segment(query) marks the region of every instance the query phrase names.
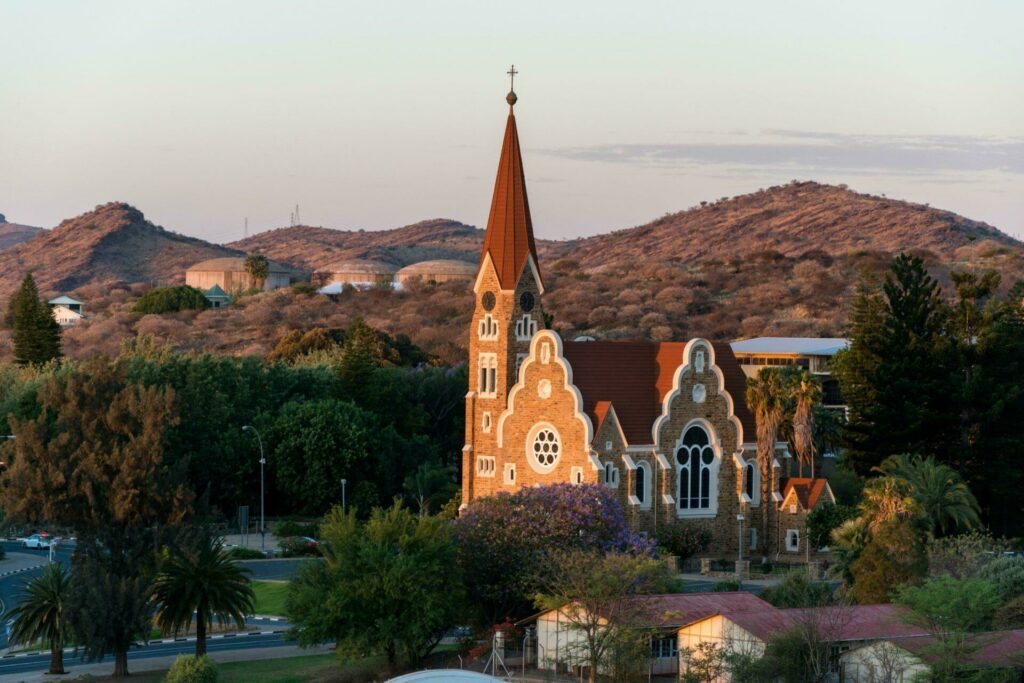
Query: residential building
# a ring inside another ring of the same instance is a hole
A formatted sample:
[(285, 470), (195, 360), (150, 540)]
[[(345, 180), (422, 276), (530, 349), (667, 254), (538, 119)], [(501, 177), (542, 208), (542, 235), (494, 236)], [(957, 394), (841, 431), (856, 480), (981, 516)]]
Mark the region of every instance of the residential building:
[(804, 369), (821, 382), (823, 404), (828, 408), (845, 413), (846, 406), (841, 396), (837, 379), (832, 376), (830, 362), (837, 352), (849, 347), (849, 340), (842, 338), (759, 337), (732, 342), (731, 347), (741, 368), (748, 377), (755, 377), (764, 367), (779, 367), (796, 366)]
[(70, 327), (78, 324), (84, 317), (84, 311), (82, 302), (65, 295), (63, 295), (47, 301), (51, 308), (54, 318), (61, 327)]

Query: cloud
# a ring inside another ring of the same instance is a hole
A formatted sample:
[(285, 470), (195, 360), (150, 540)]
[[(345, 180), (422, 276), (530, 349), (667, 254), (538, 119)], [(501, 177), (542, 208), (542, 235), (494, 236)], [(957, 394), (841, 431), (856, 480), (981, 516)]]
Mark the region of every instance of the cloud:
[(551, 155), (574, 160), (622, 163), (651, 166), (682, 167), (713, 164), (737, 167), (823, 172), (874, 173), (915, 176), (937, 174), (992, 172), (1024, 174), (1024, 138), (994, 138), (948, 135), (912, 136), (882, 136), (771, 129), (759, 132), (760, 142), (749, 142), (750, 138), (735, 142), (645, 144), (614, 144), (541, 150)]

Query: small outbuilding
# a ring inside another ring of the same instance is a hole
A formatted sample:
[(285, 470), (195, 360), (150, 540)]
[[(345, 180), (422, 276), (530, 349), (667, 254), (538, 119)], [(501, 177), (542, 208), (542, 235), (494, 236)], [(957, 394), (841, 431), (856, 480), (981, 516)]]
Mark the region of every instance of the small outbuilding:
[(204, 296), (210, 303), (212, 308), (219, 308), (229, 306), (233, 300), (233, 297), (222, 289), (219, 285), (215, 284), (204, 292)]
[(385, 262), (367, 259), (350, 259), (332, 263), (322, 268), (317, 269), (314, 274), (314, 283), (323, 286), (328, 286), (336, 284), (343, 285), (347, 284), (359, 289), (367, 289), (377, 286), (387, 286), (392, 283), (398, 270), (396, 266)]
[[(245, 268), (245, 257), (225, 257), (207, 260), (192, 266), (186, 271), (186, 284), (206, 292), (215, 285), (228, 293), (236, 293), (258, 288), (259, 284)], [(281, 264), (269, 260), (268, 265), (268, 275), (261, 288), (265, 291), (286, 287), (301, 278), (293, 270)]]
[(477, 265), (469, 262), (454, 260), (430, 260), (409, 265), (399, 270), (395, 276), (396, 281), (399, 285), (404, 285), (414, 280), (439, 283), (454, 281), (462, 281), (471, 282), (476, 278)]
[(78, 324), (84, 317), (83, 303), (66, 295), (62, 295), (48, 301), (55, 319), (61, 327), (70, 327)]

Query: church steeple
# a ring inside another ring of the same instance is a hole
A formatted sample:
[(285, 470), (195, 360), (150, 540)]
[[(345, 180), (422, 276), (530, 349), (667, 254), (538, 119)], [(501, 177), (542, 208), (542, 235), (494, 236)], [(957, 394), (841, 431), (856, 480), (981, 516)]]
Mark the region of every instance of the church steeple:
[[(513, 109), (518, 97), (512, 89), (505, 99), (510, 106), (484, 242), (481, 264), (490, 256), (502, 290), (513, 290), (530, 256), (532, 261), (540, 280), (539, 265), (535, 246), (516, 122)], [(514, 81), (516, 72), (513, 66), (508, 73)]]

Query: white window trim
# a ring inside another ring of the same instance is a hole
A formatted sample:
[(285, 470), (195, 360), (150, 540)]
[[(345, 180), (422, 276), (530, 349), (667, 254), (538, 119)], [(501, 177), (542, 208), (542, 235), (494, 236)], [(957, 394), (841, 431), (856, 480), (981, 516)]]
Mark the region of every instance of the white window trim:
[[(633, 483), (629, 490), (628, 501), (631, 505), (637, 506), (643, 509), (649, 509), (653, 498), (651, 488), (651, 477), (652, 467), (645, 461), (633, 462), (631, 459), (627, 464), (627, 469), (631, 470), (634, 478)], [(644, 488), (645, 496), (641, 499), (635, 495), (635, 479), (640, 471), (643, 471), (645, 484)]]
[(482, 431), (485, 433), (490, 433), (493, 425), (492, 417), (490, 411), (484, 411), (482, 415)]
[(503, 484), (510, 486), (514, 486), (516, 483), (516, 468), (514, 463), (505, 463), (503, 471)]
[[(800, 538), (800, 533), (798, 529), (787, 529), (785, 540), (785, 544), (786, 552), (790, 552), (794, 553), (799, 552), (801, 539)], [(795, 538), (796, 542), (795, 547), (790, 541)]]
[(480, 340), (487, 341), (493, 341), (498, 339), (499, 330), (499, 326), (493, 315), (487, 312), (480, 320), (478, 324), (478, 336)]
[(580, 484), (584, 483), (583, 475), (585, 470), (581, 467), (572, 467), (570, 475), (570, 484)]
[[(532, 469), (539, 474), (548, 474), (557, 468), (562, 459), (564, 451), (564, 444), (561, 438), (560, 433), (554, 425), (546, 422), (540, 422), (533, 425), (526, 438), (525, 449), (527, 461)], [(538, 434), (545, 430), (549, 431), (554, 434), (558, 448), (557, 454), (552, 464), (548, 465), (542, 464), (536, 459), (533, 447)]]
[(478, 455), (476, 462), (476, 472), (477, 476), (482, 477), (492, 478), (495, 476), (496, 464), (495, 456)]
[(515, 322), (515, 336), (517, 341), (529, 341), (537, 331), (538, 327), (537, 323), (530, 314), (525, 314)]
[(707, 435), (713, 456), (711, 464), (707, 466), (709, 470), (709, 485), (708, 498), (709, 508), (682, 508), (677, 500), (675, 501), (676, 514), (678, 518), (708, 518), (717, 516), (718, 506), (718, 483), (721, 461), (721, 448), (712, 425), (705, 420), (698, 418), (687, 423), (683, 428), (672, 452), (674, 470), (675, 474), (674, 492), (678, 491), (681, 473), (684, 468), (678, 461), (677, 456), (678, 451), (682, 448), (685, 435), (691, 428), (698, 427), (702, 428)]
[(496, 353), (480, 353), (478, 357), (478, 394), (480, 398), (495, 398), (497, 394), (497, 373), (498, 361)]

